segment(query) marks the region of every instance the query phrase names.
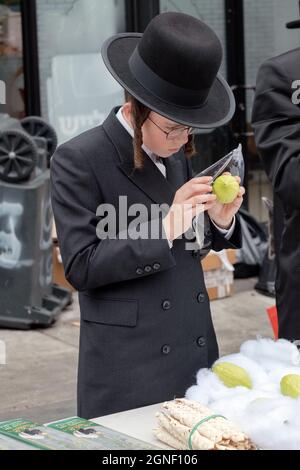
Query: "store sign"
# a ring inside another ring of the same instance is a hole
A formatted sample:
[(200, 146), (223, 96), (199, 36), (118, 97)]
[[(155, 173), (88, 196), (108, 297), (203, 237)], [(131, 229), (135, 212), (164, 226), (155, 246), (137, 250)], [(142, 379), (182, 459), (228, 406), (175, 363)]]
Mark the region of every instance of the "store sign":
[(105, 113), (100, 113), (97, 109), (93, 109), (89, 114), (83, 114), (63, 115), (58, 117), (59, 128), (61, 132), (66, 138), (70, 138), (80, 133), (82, 129), (86, 129), (91, 128), (97, 125), (102, 123), (105, 118)]

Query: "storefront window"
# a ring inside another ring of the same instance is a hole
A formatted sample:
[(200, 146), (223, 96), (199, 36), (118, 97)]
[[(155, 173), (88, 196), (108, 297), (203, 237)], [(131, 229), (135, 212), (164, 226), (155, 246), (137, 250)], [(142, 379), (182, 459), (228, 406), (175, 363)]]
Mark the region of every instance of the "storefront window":
[(103, 41), (109, 36), (126, 30), (125, 21), (125, 0), (64, 0), (52, 2), (45, 0), (36, 0), (37, 10), (39, 61), (39, 67), (41, 90), (41, 102), (42, 114), (55, 128), (58, 134), (59, 144), (94, 126), (101, 124), (113, 106), (120, 104), (124, 101), (123, 90), (111, 76), (104, 66), (100, 52)]
[(8, 114), (19, 119), (25, 117), (25, 100), (24, 85), (23, 62), (22, 32), (20, 0), (0, 0), (0, 69), (1, 91), (1, 105), (0, 112)]

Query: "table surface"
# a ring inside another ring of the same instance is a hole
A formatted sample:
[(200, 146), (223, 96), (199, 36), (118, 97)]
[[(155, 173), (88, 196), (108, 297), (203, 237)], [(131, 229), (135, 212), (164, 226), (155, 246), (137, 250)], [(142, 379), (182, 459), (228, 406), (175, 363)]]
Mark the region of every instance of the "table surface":
[(122, 432), (137, 439), (144, 441), (162, 449), (173, 449), (156, 439), (153, 433), (153, 429), (157, 427), (157, 424), (155, 414), (161, 409), (162, 403), (160, 403), (144, 407), (121, 412), (92, 419), (92, 421), (117, 431)]

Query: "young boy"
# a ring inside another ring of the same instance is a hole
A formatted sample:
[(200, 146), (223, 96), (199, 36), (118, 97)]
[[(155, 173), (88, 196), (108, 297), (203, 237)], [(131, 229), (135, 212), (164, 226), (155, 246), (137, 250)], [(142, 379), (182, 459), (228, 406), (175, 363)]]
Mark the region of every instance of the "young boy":
[[(189, 158), (194, 149), (192, 129), (196, 127), (215, 127), (230, 121), (235, 108), (233, 95), (227, 83), (218, 73), (222, 55), (221, 45), (215, 33), (200, 20), (181, 13), (163, 13), (152, 20), (143, 34), (132, 33), (120, 34), (108, 39), (101, 49), (106, 66), (128, 93), (126, 103), (113, 109), (102, 125), (86, 132), (59, 147), (51, 161), (52, 202), (61, 253), (67, 279), (79, 292), (81, 319), (78, 377), (78, 416), (90, 418), (156, 403), (182, 396), (194, 380), (194, 374), (202, 367), (208, 367), (218, 358), (218, 349), (200, 259), (207, 252), (198, 248), (190, 250), (187, 235), (195, 216), (204, 212), (206, 218), (205, 239), (208, 249), (237, 248), (241, 246), (241, 232), (237, 212), (243, 200), (244, 187), (231, 204), (221, 205), (211, 193), (210, 178), (193, 178)], [(137, 207), (147, 209), (137, 224), (133, 225)], [(114, 222), (104, 213), (112, 208), (116, 211)], [(164, 207), (161, 213), (153, 211), (159, 205)], [(138, 224), (140, 236), (135, 235)], [(107, 226), (100, 225), (108, 219)]]

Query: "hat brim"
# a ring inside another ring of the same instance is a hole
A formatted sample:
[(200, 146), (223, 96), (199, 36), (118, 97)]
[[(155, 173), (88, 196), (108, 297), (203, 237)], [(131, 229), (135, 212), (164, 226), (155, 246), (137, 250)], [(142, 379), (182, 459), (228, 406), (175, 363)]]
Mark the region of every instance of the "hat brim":
[(300, 28), (300, 20), (297, 20), (293, 21), (286, 23), (286, 27), (289, 29), (293, 29)]
[(102, 57), (105, 64), (111, 74), (120, 84), (124, 88), (133, 96), (152, 110), (165, 117), (178, 123), (198, 128), (214, 128), (226, 124), (232, 117), (235, 111), (235, 101), (233, 93), (225, 79), (219, 73), (217, 76), (211, 88), (205, 104), (200, 107), (184, 107), (175, 105), (162, 100), (141, 85), (134, 77), (131, 72), (128, 62), (132, 53), (142, 37), (142, 33), (121, 33), (107, 39), (103, 44), (101, 50)]

